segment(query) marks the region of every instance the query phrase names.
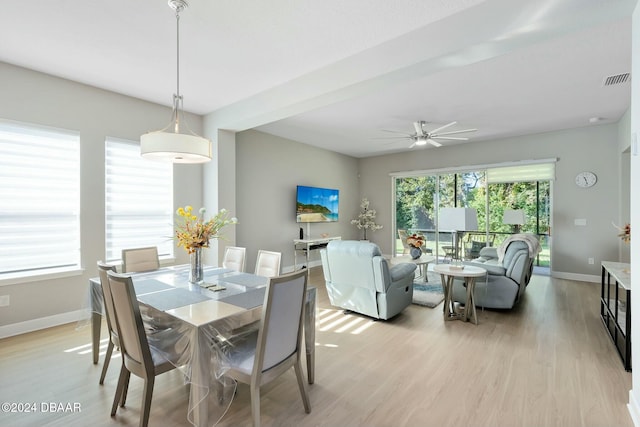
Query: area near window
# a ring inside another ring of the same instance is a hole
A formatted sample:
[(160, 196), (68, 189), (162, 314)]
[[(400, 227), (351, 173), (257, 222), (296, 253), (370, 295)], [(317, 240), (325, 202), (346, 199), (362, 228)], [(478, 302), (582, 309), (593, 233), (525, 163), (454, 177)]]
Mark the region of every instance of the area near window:
[(79, 132), (50, 128), (0, 119), (0, 280), (42, 275), (80, 268), (80, 141)]
[(157, 246), (160, 258), (173, 257), (174, 252), (173, 238), (173, 165), (169, 163), (151, 161), (141, 157), (139, 143), (113, 138), (106, 138), (105, 166), (106, 258), (108, 262), (120, 262), (122, 249), (138, 247)]
[[(550, 268), (550, 248), (552, 181), (555, 177), (555, 159), (510, 165), (479, 166), (474, 170), (446, 170), (393, 173), (396, 235), (395, 249), (398, 254), (405, 253), (408, 247), (401, 236), (417, 233), (425, 237), (424, 250), (445, 261), (454, 258), (471, 259), (478, 256), (480, 249), (486, 245), (497, 246), (511, 234), (517, 231), (536, 234), (543, 249), (536, 262), (537, 267)], [(477, 213), (477, 224), (473, 224), (471, 229), (458, 229), (454, 232), (447, 224), (447, 218), (438, 218), (439, 212), (446, 212), (446, 208), (473, 208)], [(524, 211), (525, 222), (516, 226), (505, 223), (503, 214), (507, 210)]]

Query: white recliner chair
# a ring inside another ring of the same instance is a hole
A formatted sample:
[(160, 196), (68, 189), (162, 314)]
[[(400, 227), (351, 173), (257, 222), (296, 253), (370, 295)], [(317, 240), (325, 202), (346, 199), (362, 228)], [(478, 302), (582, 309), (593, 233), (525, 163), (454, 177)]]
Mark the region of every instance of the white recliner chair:
[(332, 305), (338, 307), (379, 319), (388, 319), (398, 314), (412, 302), (413, 290), (413, 282), (416, 265), (412, 263), (405, 263), (396, 265), (390, 268), (387, 261), (382, 255), (378, 246), (370, 242), (333, 240), (329, 243), (326, 249), (321, 250), (322, 263), (327, 292)]

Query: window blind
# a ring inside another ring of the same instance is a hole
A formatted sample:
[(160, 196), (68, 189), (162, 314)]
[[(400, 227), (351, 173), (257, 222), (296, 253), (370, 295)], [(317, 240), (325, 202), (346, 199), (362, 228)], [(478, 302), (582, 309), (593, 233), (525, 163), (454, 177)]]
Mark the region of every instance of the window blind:
[(487, 180), (489, 184), (499, 183), (520, 182), (547, 181), (555, 179), (555, 163), (534, 163), (530, 164), (520, 165), (487, 169)]
[(77, 132), (48, 128), (0, 119), (0, 276), (18, 273), (32, 272), (38, 274), (51, 270), (80, 267), (80, 138)]
[(136, 142), (107, 138), (105, 146), (106, 154), (105, 180), (106, 242), (106, 258), (108, 262), (121, 261), (121, 250), (138, 247), (157, 246), (159, 256), (173, 256), (173, 165), (169, 163), (155, 162), (140, 157), (140, 145)]

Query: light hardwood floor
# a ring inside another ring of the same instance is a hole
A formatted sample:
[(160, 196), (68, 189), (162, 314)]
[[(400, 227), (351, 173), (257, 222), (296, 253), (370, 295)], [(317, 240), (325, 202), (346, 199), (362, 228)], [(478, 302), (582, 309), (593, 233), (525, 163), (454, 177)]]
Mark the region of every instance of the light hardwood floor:
[[(292, 371), (264, 388), (261, 402), (263, 426), (633, 426), (626, 405), (631, 384), (631, 374), (626, 372), (599, 319), (599, 285), (534, 276), (523, 300), (515, 310), (503, 312), (478, 310), (479, 326), (461, 322), (442, 322), (442, 306), (432, 309), (413, 305), (391, 321), (374, 321), (357, 315), (347, 315), (330, 307), (320, 269), (312, 269), (311, 283), (318, 288), (317, 350), (316, 383), (308, 388), (313, 412), (305, 414)], [(0, 414), (0, 426), (134, 426), (138, 424), (142, 388), (140, 379), (132, 378), (127, 405), (114, 419), (109, 416), (120, 360), (114, 357), (103, 387), (98, 385), (102, 361), (97, 366), (91, 363), (89, 327), (77, 330), (75, 323), (0, 340), (0, 402), (47, 402), (80, 403), (81, 413), (56, 413)], [(151, 411), (150, 426), (187, 426), (186, 413), (188, 391), (177, 370), (157, 377)], [(230, 409), (220, 426), (251, 426), (248, 387), (241, 385)]]

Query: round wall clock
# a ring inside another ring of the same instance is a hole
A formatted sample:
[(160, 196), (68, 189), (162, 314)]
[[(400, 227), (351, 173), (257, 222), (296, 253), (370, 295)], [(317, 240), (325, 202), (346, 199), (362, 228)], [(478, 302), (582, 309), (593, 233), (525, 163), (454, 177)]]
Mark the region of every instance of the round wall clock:
[(597, 176), (592, 172), (584, 171), (586, 172), (581, 172), (577, 174), (575, 179), (576, 185), (583, 188), (587, 188), (591, 187), (596, 184), (597, 180)]

